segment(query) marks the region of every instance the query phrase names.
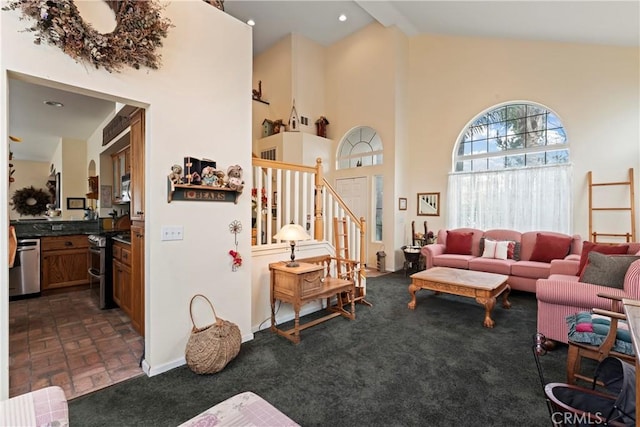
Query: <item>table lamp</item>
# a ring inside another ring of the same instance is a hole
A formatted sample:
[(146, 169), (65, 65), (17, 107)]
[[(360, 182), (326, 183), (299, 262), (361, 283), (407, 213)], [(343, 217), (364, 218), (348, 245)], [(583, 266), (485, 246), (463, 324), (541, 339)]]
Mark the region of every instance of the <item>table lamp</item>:
[(289, 240), (291, 247), (291, 261), (285, 265), (288, 267), (298, 267), (299, 263), (295, 262), (295, 255), (294, 251), (295, 249), (296, 241), (301, 240), (310, 240), (311, 238), (302, 226), (293, 223), (284, 225), (274, 237), (275, 239), (282, 240)]

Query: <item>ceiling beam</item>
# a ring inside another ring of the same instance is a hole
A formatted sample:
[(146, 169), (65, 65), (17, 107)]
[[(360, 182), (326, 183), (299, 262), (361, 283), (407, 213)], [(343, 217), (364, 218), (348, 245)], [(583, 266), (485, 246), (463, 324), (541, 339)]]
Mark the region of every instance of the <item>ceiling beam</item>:
[(394, 25), (402, 31), (406, 35), (410, 37), (418, 35), (419, 33), (413, 24), (402, 14), (394, 7), (391, 1), (372, 1), (354, 0), (358, 5), (384, 26), (387, 27)]

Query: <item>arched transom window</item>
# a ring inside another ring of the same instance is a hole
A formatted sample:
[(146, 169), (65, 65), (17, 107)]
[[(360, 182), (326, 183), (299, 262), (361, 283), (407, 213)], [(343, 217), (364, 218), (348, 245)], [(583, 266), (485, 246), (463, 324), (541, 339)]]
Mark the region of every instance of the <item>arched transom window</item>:
[(382, 164), (383, 148), (381, 139), (374, 129), (366, 126), (361, 126), (353, 129), (343, 138), (339, 146), (337, 156), (336, 169), (344, 169), (365, 166), (377, 165)]
[(447, 194), (447, 224), (448, 228), (469, 227), (483, 229), (511, 229), (522, 231), (546, 230), (567, 233), (572, 233), (572, 173), (569, 161), (569, 143), (564, 127), (556, 114), (542, 105), (528, 102), (514, 102), (495, 107), (478, 115), (463, 130), (455, 146)]
[(529, 103), (514, 103), (495, 108), (479, 116), (467, 127), (458, 142), (455, 165), (455, 172), (491, 170), (563, 163), (568, 163), (569, 157), (567, 138), (563, 127), (556, 114), (542, 106)]

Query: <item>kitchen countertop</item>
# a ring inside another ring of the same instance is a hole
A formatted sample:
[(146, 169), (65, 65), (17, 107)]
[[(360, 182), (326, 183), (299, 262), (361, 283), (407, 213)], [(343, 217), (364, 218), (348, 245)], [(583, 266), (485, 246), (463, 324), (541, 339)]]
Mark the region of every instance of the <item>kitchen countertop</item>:
[(100, 224), (100, 220), (61, 220), (33, 219), (25, 220), (10, 221), (10, 225), (14, 226), (17, 238), (19, 239), (32, 238), (85, 234), (96, 234), (101, 231)]

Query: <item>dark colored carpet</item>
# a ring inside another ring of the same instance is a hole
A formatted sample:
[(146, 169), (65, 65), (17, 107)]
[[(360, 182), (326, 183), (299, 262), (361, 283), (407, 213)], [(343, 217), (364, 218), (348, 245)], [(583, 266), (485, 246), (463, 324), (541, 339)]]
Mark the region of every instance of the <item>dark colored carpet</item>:
[[(302, 342), (297, 346), (267, 330), (256, 333), (254, 340), (243, 344), (239, 355), (219, 374), (199, 376), (184, 366), (154, 377), (139, 377), (73, 400), (69, 404), (71, 426), (176, 426), (214, 405), (240, 392), (252, 390), (303, 426), (546, 426), (550, 420), (531, 348), (533, 336), (536, 332), (536, 295), (522, 292), (511, 292), (512, 309), (506, 311), (498, 301), (492, 315), (497, 325), (492, 329), (481, 327), (485, 309), (471, 299), (419, 291), (416, 311), (407, 309), (409, 279), (398, 273), (368, 279), (368, 299), (374, 306), (357, 305), (357, 317), (354, 322), (340, 317), (302, 331)], [(562, 345), (541, 359), (546, 382), (565, 382), (566, 346)]]

